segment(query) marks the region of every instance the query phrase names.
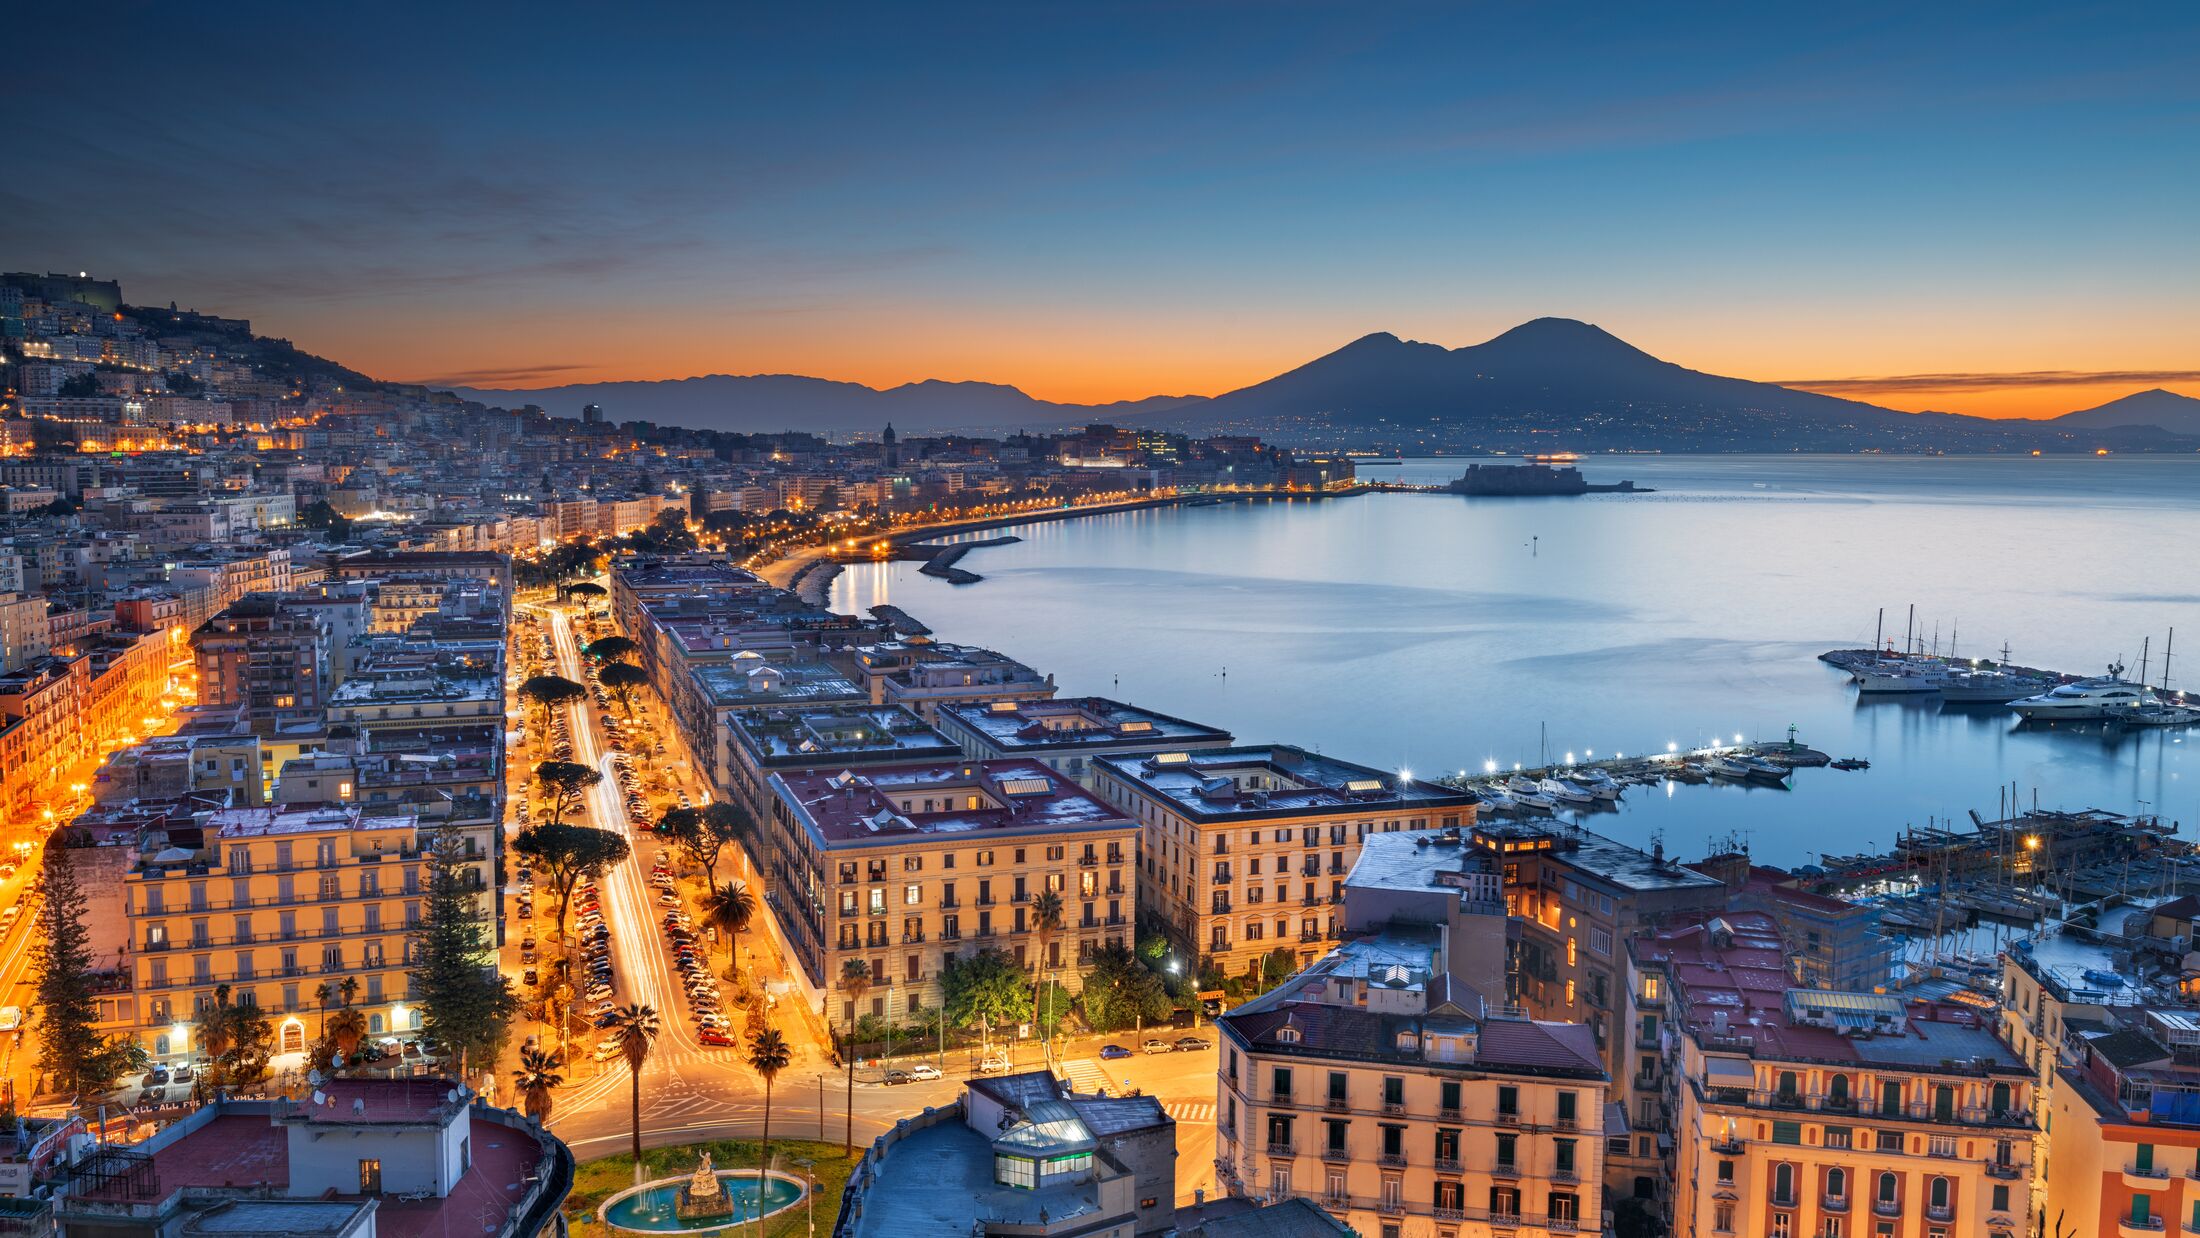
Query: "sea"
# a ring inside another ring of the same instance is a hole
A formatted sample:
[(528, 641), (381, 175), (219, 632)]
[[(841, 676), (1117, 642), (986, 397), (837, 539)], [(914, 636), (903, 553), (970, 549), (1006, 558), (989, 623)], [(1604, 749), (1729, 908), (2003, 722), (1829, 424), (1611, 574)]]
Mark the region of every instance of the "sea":
[[(1579, 819), (1590, 830), (1690, 858), (1740, 842), (1759, 862), (1793, 866), (1890, 846), (1900, 831), (2033, 806), (2152, 814), (2200, 828), (2200, 730), (2025, 724), (2003, 708), (1943, 706), (1936, 698), (1864, 699), (1819, 653), (1911, 638), (1924, 650), (2095, 675), (2114, 663), (2200, 695), (2200, 457), (1596, 456), (1580, 462), (1591, 482), (1631, 480), (1655, 493), (1524, 499), (1405, 493), (1148, 510), (1013, 528), (1022, 542), (972, 551), (959, 564), (984, 579), (958, 586), (918, 574), (916, 562), (851, 565), (832, 586), (836, 610), (897, 604), (948, 641), (993, 647), (1054, 676), (1062, 695), (1103, 695), (1231, 730), (1243, 742), (1288, 742), (1383, 769), (1429, 776), (1790, 737), (1833, 756), (1869, 759), (1869, 771), (1799, 770), (1788, 786), (1674, 785), (1631, 788), (1619, 808)], [(1366, 479), (1431, 484), (1458, 476), (1467, 459), (1411, 459), (1361, 470)]]

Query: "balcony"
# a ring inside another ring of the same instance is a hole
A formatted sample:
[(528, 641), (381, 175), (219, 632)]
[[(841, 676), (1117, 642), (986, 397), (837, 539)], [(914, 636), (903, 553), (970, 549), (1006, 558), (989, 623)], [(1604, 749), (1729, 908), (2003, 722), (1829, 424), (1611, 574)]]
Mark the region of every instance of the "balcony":
[(1517, 1162), (1493, 1162), (1489, 1170), (1493, 1177), (1512, 1178), (1517, 1178), (1521, 1176), (1520, 1168)]
[(1350, 1206), (1349, 1196), (1336, 1193), (1326, 1193), (1319, 1197), (1320, 1205), (1331, 1212), (1344, 1212), (1349, 1210)]
[(2012, 1164), (1989, 1163), (1985, 1168), (1985, 1174), (1990, 1178), (2013, 1180), (2019, 1178), (2021, 1174), (2020, 1167)]
[(1376, 1206), (1376, 1210), (1383, 1215), (1402, 1215), (1405, 1210), (1405, 1204), (1402, 1198), (1394, 1198), (1386, 1197), (1378, 1200)]
[(1295, 1105), (1294, 1093), (1288, 1090), (1272, 1090), (1267, 1099), (1269, 1104), (1280, 1106), (1290, 1106)]
[(1927, 1220), (1937, 1222), (1947, 1222), (1953, 1220), (1954, 1210), (1952, 1204), (1934, 1205), (1928, 1204), (1924, 1210)]
[(1872, 1210), (1875, 1215), (1883, 1217), (1895, 1217), (1901, 1214), (1901, 1203), (1897, 1200), (1891, 1200), (1877, 1199), (1872, 1206)]
[(1321, 1157), (1325, 1162), (1342, 1163), (1349, 1163), (1353, 1156), (1348, 1148), (1337, 1146), (1327, 1146), (1322, 1150)]
[(1821, 1210), (1830, 1213), (1846, 1213), (1850, 1207), (1849, 1197), (1845, 1195), (1826, 1195), (1821, 1198)]
[(1405, 1103), (1401, 1100), (1385, 1100), (1382, 1104), (1382, 1112), (1387, 1115), (1401, 1115), (1405, 1113)]
[(1077, 861), (1078, 867), (1097, 867), (1099, 863), (1099, 857), (1094, 854), (1088, 853), (1080, 856)]
[(1442, 1222), (1458, 1222), (1466, 1219), (1466, 1210), (1461, 1207), (1438, 1205), (1433, 1208), (1433, 1215), (1436, 1220)]
[(1231, 874), (1227, 872), (1217, 872), (1213, 874), (1211, 883), (1215, 885), (1226, 885), (1231, 883), (1232, 879)]
[(2125, 1215), (2117, 1217), (2118, 1231), (2121, 1238), (2145, 1238), (2164, 1233), (2166, 1226), (2164, 1216), (2156, 1215), (2140, 1218)]
[(1267, 1154), (1272, 1157), (1296, 1157), (1295, 1144), (1288, 1142), (1278, 1142), (1272, 1141), (1267, 1144)]
[(1341, 1112), (1348, 1111), (1350, 1107), (1348, 1096), (1332, 1094), (1325, 1098), (1325, 1109)]
[(1434, 1160), (1434, 1167), (1438, 1173), (1463, 1173), (1463, 1164), (1459, 1157), (1438, 1155)]
[(1579, 1223), (1576, 1218), (1552, 1216), (1546, 1219), (1546, 1226), (1551, 1233), (1579, 1233)]
[(1501, 1111), (1494, 1116), (1495, 1123), (1500, 1126), (1518, 1126), (1521, 1121), (1521, 1115), (1516, 1111), (1511, 1112)]
[(2135, 1163), (2129, 1163), (2123, 1169), (2124, 1184), (2131, 1189), (2147, 1191), (2159, 1191), (2168, 1189), (2170, 1176), (2167, 1166), (2155, 1165), (2143, 1167)]
[(1579, 1183), (1579, 1172), (1575, 1167), (1567, 1166), (1554, 1168), (1549, 1175), (1550, 1180), (1555, 1183)]
[(1577, 1117), (1561, 1116), (1554, 1120), (1554, 1128), (1559, 1131), (1568, 1132), (1578, 1131), (1579, 1127)]
[(1378, 1164), (1383, 1167), (1404, 1169), (1407, 1164), (1407, 1158), (1403, 1152), (1386, 1152), (1378, 1155)]

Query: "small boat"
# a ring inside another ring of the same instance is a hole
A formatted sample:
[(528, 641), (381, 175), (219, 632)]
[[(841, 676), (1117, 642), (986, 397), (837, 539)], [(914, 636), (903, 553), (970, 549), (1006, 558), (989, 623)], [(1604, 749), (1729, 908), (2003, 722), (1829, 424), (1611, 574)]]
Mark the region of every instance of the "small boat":
[(1832, 769), (1848, 771), (1866, 770), (1870, 769), (1870, 762), (1865, 759), (1851, 757), (1833, 760), (1829, 764)]
[(1737, 760), (1722, 756), (1711, 756), (1702, 761), (1702, 767), (1710, 776), (1734, 779), (1742, 779), (1749, 776), (1750, 769)]
[(2083, 978), (2090, 983), (2106, 988), (2120, 988), (2126, 984), (2126, 978), (2115, 972), (2089, 968), (2082, 972)]
[(1508, 792), (1498, 787), (1485, 785), (1476, 789), (1476, 794), (1484, 808), (1494, 812), (1514, 812), (1518, 810), (1518, 804)]
[(1505, 782), (1504, 789), (1517, 795), (1522, 794), (1537, 794), (1539, 790), (1539, 785), (1536, 780), (1528, 778), (1523, 775), (1515, 774)]
[(1570, 780), (1597, 798), (1608, 802), (1620, 800), (1622, 792), (1622, 783), (1601, 769), (1589, 768), (1577, 772), (1570, 776)]
[(1513, 791), (1510, 796), (1521, 811), (1538, 812), (1548, 814), (1557, 812), (1558, 804), (1553, 799), (1539, 792), (1525, 792)]
[(1553, 778), (1545, 778), (1538, 784), (1538, 790), (1544, 795), (1552, 800), (1569, 804), (1586, 805), (1595, 802), (1596, 796), (1591, 793), (1564, 780)]
[(2200, 722), (2200, 710), (2192, 707), (2157, 701), (2139, 706), (2125, 713), (2117, 715), (2118, 720), (2126, 725), (2139, 726), (2188, 726)]
[(1736, 759), (1736, 763), (1743, 768), (1747, 777), (1770, 781), (1785, 781), (1793, 771), (1788, 767), (1758, 758), (1745, 756)]

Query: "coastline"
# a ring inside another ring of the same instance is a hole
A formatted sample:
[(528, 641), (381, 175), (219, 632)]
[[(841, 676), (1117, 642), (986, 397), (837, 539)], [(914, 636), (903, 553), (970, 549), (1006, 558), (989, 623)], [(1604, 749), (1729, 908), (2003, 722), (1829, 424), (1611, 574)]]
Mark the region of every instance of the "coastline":
[[(1391, 487), (1363, 484), (1337, 490), (1305, 492), (1263, 491), (1184, 494), (1078, 507), (1066, 507), (912, 527), (867, 537), (866, 545), (885, 544), (892, 551), (966, 533), (1168, 507), (1217, 505), (1233, 502), (1319, 500), (1353, 497)], [(768, 583), (793, 591), (803, 601), (822, 606), (829, 600), (831, 584), (841, 573), (844, 553), (824, 546), (806, 548), (756, 570)], [(871, 555), (847, 556), (869, 560)]]

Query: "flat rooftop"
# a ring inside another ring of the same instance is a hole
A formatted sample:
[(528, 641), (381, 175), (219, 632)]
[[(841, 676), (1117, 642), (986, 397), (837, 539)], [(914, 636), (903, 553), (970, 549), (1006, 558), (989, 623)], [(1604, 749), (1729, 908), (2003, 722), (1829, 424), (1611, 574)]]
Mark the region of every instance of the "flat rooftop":
[(1082, 1216), (1100, 1217), (1099, 1186), (1088, 1181), (1033, 1190), (1005, 1187), (994, 1182), (994, 1144), (956, 1118), (947, 1118), (904, 1137), (877, 1166), (876, 1177), (866, 1192), (868, 1204), (852, 1230), (860, 1238), (896, 1238), (924, 1234), (962, 1234), (971, 1232), (973, 1219), (987, 1222), (1038, 1225), (1043, 1211), (1049, 1225), (1060, 1225)]
[(1271, 817), (1359, 812), (1452, 812), (1470, 820), (1478, 800), (1471, 794), (1282, 744), (1208, 749), (1098, 758), (1101, 769), (1167, 803), (1191, 819), (1218, 822), (1253, 821)]
[(786, 702), (808, 705), (861, 704), (870, 701), (867, 693), (829, 667), (816, 664), (781, 664), (760, 661), (756, 664), (715, 665), (696, 667), (691, 672), (697, 685), (715, 707), (742, 708)]
[(862, 772), (813, 770), (772, 775), (782, 795), (826, 844), (903, 841), (936, 835), (1136, 828), (1122, 813), (1034, 759), (1007, 759), (992, 761), (953, 761), (863, 768)]
[(357, 806), (290, 808), (279, 805), (225, 809), (210, 815), (206, 825), (223, 838), (242, 838), (355, 830), (411, 829), (417, 824), (412, 817), (364, 817)]
[(960, 748), (901, 706), (844, 706), (840, 707), (749, 710), (733, 715), (729, 723), (736, 741), (764, 767), (825, 765), (840, 757), (889, 758), (907, 761), (960, 759)]
[(1061, 698), (941, 706), (942, 728), (962, 727), (981, 737), (1005, 755), (1022, 755), (1048, 751), (1106, 751), (1112, 749), (1147, 749), (1166, 745), (1225, 746), (1233, 740), (1229, 732), (1101, 697)]

